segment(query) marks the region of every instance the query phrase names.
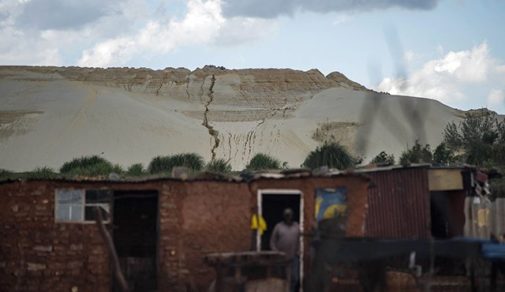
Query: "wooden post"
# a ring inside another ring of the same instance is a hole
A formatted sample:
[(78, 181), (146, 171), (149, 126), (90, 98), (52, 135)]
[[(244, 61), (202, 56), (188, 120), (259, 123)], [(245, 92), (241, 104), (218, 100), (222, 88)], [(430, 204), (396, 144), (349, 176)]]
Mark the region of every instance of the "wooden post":
[(96, 223), (101, 235), (107, 246), (109, 254), (112, 259), (112, 264), (114, 272), (115, 279), (116, 279), (120, 289), (124, 292), (128, 292), (129, 290), (128, 285), (121, 270), (117, 254), (111, 237), (108, 231), (107, 231), (103, 222), (102, 214), (98, 207), (95, 207), (94, 209), (96, 216)]

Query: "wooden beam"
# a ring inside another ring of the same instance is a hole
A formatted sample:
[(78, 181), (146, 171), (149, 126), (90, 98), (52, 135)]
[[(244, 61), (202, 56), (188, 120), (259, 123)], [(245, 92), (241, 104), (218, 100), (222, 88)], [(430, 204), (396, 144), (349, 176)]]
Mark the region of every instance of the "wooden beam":
[(121, 270), (116, 250), (115, 249), (113, 241), (108, 231), (107, 231), (103, 222), (102, 214), (98, 207), (95, 207), (94, 209), (96, 216), (96, 225), (97, 225), (101, 235), (106, 244), (108, 249), (109, 255), (112, 259), (112, 264), (115, 278), (118, 284), (120, 289), (124, 292), (128, 292), (129, 290), (127, 282)]

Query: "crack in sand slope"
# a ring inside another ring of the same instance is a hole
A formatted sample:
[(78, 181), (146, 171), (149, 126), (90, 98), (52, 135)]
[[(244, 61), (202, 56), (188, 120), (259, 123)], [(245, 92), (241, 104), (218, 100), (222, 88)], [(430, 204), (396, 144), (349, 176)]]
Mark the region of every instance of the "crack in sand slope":
[(163, 73), (161, 78), (160, 83), (155, 92), (156, 96), (159, 96), (161, 90), (166, 80), (167, 82), (168, 80), (168, 75), (167, 73)]
[(219, 136), (219, 132), (218, 131), (214, 129), (214, 127), (210, 125), (208, 119), (209, 107), (212, 102), (213, 102), (214, 98), (214, 93), (213, 89), (215, 85), (216, 79), (214, 74), (212, 74), (211, 81), (211, 86), (210, 84), (208, 95), (209, 99), (205, 104), (205, 108), (202, 125), (208, 129), (209, 134), (214, 141), (214, 144), (211, 149), (211, 159), (214, 160), (216, 156), (216, 150), (219, 146), (220, 142)]
[(186, 78), (186, 85), (185, 89), (188, 101), (191, 101), (191, 96), (189, 90), (189, 86), (191, 81), (190, 76), (191, 78), (191, 74), (189, 74)]

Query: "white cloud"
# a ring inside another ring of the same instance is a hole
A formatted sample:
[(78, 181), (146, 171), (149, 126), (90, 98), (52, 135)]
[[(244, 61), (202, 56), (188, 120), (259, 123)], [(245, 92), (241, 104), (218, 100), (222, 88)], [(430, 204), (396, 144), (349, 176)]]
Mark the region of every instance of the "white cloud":
[[(72, 65), (77, 64), (83, 66), (117, 66), (126, 64), (133, 59), (139, 57), (152, 57), (168, 53), (185, 46), (200, 45), (231, 46), (250, 42), (269, 35), (276, 26), (276, 20), (272, 20), (243, 17), (224, 18), (222, 11), (222, 0), (177, 0), (148, 2), (143, 0), (122, 0), (102, 6), (98, 13), (94, 13), (96, 0), (92, 0), (92, 4), (77, 1), (49, 0), (28, 1), (12, 0), (0, 0), (0, 64), (27, 65)], [(44, 12), (39, 18), (40, 6), (58, 16), (56, 18)]]
[[(128, 33), (138, 25), (139, 21), (143, 22), (148, 18), (146, 14), (146, 4), (141, 0), (123, 0), (116, 2), (114, 6), (108, 5), (107, 13), (102, 15), (87, 22), (83, 22), (83, 19), (77, 19), (75, 25), (69, 20), (68, 25), (64, 25), (67, 20), (59, 19), (62, 21), (53, 23), (49, 20), (42, 18), (36, 21), (43, 21), (43, 25), (35, 25), (35, 22), (29, 25), (19, 23), (29, 9), (32, 1), (5, 0), (0, 2), (0, 64), (27, 65), (75, 65), (75, 53), (81, 51), (83, 47), (91, 47), (97, 40), (110, 38), (116, 36), (119, 32)], [(79, 1), (73, 1), (74, 12), (78, 10)], [(88, 7), (89, 4), (82, 4)], [(29, 13), (37, 13), (33, 11)]]
[(47, 40), (38, 36), (32, 32), (25, 32), (11, 27), (0, 29), (0, 39), (3, 39), (0, 43), (0, 64), (7, 65), (60, 65), (61, 63), (60, 53), (58, 47), (52, 46), (50, 42)]
[(228, 45), (246, 42), (263, 36), (273, 21), (240, 17), (225, 19), (222, 14), (221, 0), (187, 0), (187, 13), (181, 20), (171, 19), (167, 21), (157, 20), (150, 21), (140, 29), (129, 36), (121, 36), (103, 41), (84, 51), (77, 65), (82, 66), (96, 66), (103, 67), (124, 64), (136, 55), (143, 54), (161, 54), (170, 52), (179, 47), (198, 44), (221, 44)]
[(491, 90), (487, 98), (487, 101), (488, 107), (491, 107), (503, 105), (505, 104), (505, 92), (502, 90), (495, 89)]
[(421, 68), (410, 73), (409, 78), (385, 78), (378, 86), (378, 91), (385, 91), (394, 94), (417, 96), (432, 98), (448, 103), (466, 98), (463, 89), (466, 86), (477, 86), (485, 83), (498, 72), (503, 65), (491, 57), (489, 51), (487, 43), (483, 43), (469, 50), (453, 52), (448, 52), (444, 57), (426, 62)]
[(486, 79), (492, 61), (490, 58), (487, 44), (485, 42), (469, 51), (449, 52), (443, 59), (431, 61), (428, 65), (429, 69), (433, 68), (434, 73), (435, 72), (454, 76), (456, 79), (467, 82), (480, 82)]
[(168, 22), (158, 21), (150, 21), (132, 36), (124, 36), (106, 40), (97, 44), (91, 49), (84, 51), (82, 56), (78, 62), (79, 66), (100, 66), (100, 67), (126, 63), (132, 56), (141, 52), (154, 52), (159, 53), (168, 52), (179, 46), (200, 43), (206, 43), (217, 35), (221, 26), (225, 21), (221, 14), (220, 0), (188, 0), (188, 12), (182, 20), (169, 20)]

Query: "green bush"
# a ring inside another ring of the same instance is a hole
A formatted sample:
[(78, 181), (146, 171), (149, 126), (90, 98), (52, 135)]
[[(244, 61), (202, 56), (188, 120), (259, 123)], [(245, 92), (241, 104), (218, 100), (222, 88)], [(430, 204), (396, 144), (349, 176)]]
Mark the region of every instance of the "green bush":
[(280, 161), (268, 155), (262, 153), (258, 153), (251, 159), (249, 163), (246, 167), (247, 170), (267, 170), (280, 169), (281, 165)]
[(37, 179), (49, 179), (58, 177), (58, 173), (55, 172), (52, 168), (46, 167), (39, 167), (30, 172), (26, 173), (26, 175), (28, 178)]
[(123, 171), (119, 165), (114, 165), (110, 162), (101, 157), (94, 155), (96, 156), (90, 156), (78, 158), (72, 160), (63, 164), (63, 165), (60, 169), (60, 174), (71, 175), (96, 176), (100, 176), (107, 175), (114, 172), (116, 173), (120, 173)]
[(204, 163), (203, 158), (199, 155), (195, 153), (186, 153), (184, 154), (179, 154), (171, 156), (160, 156), (153, 158), (148, 167), (149, 173), (153, 174), (166, 173), (170, 173), (174, 167), (186, 167), (194, 171), (199, 171), (203, 169)]
[(3, 169), (0, 169), (0, 179), (8, 179), (12, 177), (13, 173), (13, 172)]
[(132, 165), (127, 169), (126, 174), (130, 176), (141, 176), (145, 174), (146, 174), (146, 172), (142, 164), (141, 163), (137, 163)]
[(325, 166), (329, 168), (346, 169), (354, 166), (358, 163), (358, 159), (354, 158), (347, 150), (345, 147), (337, 143), (326, 143), (319, 147), (318, 147), (313, 151), (309, 153), (302, 166), (309, 168), (314, 169)]
[(433, 156), (431, 150), (430, 145), (426, 144), (423, 148), (420, 144), (417, 139), (414, 145), (412, 148), (408, 149), (401, 154), (400, 159), (400, 164), (402, 165), (406, 165), (414, 163), (432, 163)]
[(372, 159), (371, 163), (379, 165), (394, 165), (395, 163), (395, 159), (393, 154), (388, 154), (384, 151), (381, 151), (379, 154)]
[(42, 167), (26, 172), (13, 172), (1, 169), (0, 170), (0, 180), (11, 179), (51, 179), (59, 177), (59, 174), (54, 171), (53, 169), (46, 167)]
[(230, 173), (232, 170), (231, 166), (228, 162), (223, 159), (217, 159), (210, 161), (206, 166), (206, 170), (210, 172), (225, 174)]

